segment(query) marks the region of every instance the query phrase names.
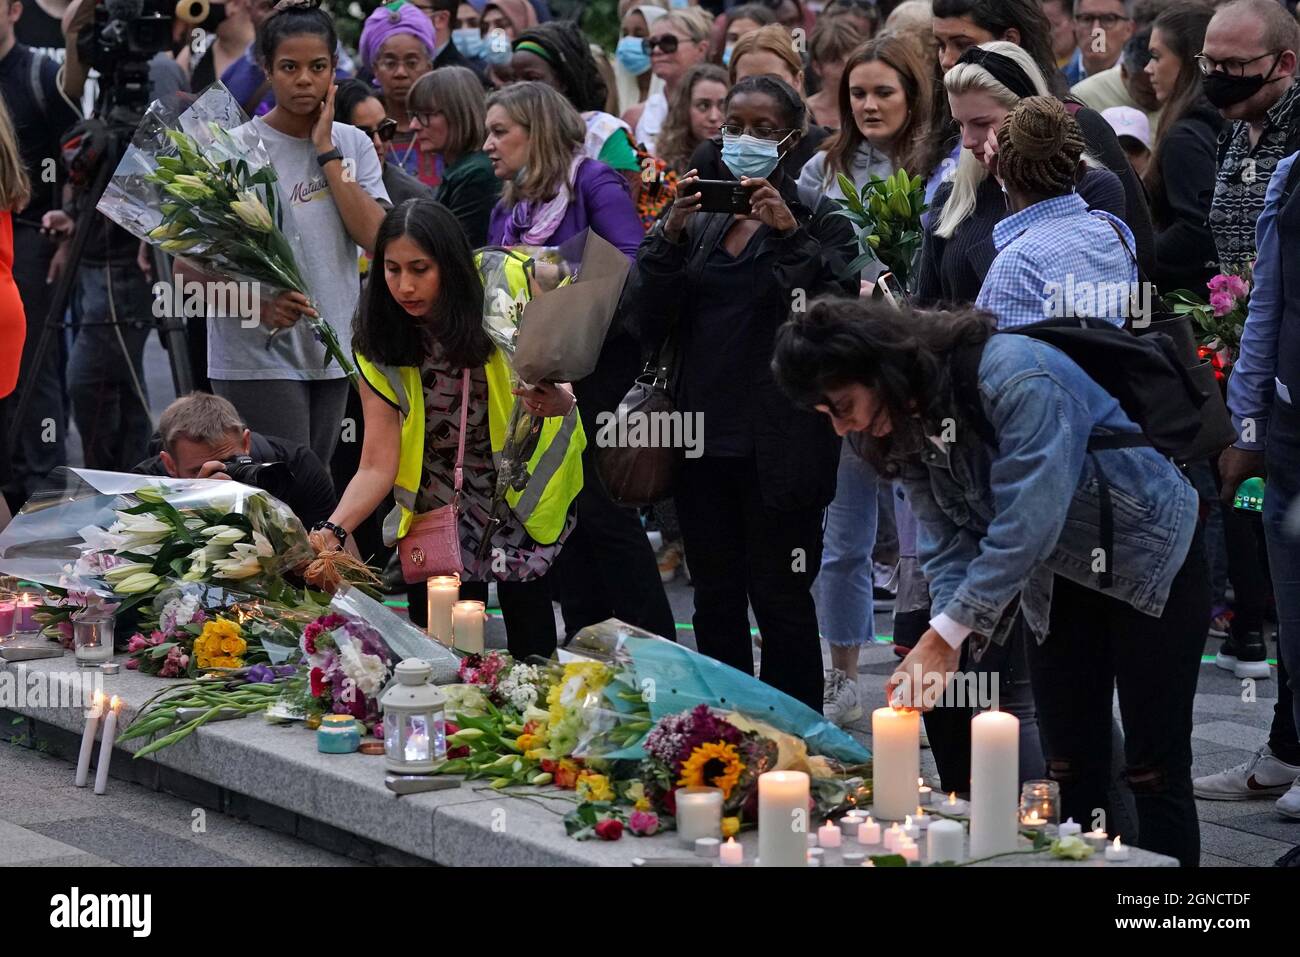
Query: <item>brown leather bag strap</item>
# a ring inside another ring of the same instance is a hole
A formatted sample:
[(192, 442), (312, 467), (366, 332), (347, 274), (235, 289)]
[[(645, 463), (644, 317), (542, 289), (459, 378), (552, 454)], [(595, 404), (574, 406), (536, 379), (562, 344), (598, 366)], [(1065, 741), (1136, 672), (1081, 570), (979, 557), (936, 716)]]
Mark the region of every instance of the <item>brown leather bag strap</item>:
[(463, 483), (463, 461), (465, 448), (468, 408), (470, 397), (471, 372), (467, 367), (462, 372), (462, 406), (460, 412), (460, 426), (457, 455), (454, 470), (454, 504), (458, 505), (460, 495)]

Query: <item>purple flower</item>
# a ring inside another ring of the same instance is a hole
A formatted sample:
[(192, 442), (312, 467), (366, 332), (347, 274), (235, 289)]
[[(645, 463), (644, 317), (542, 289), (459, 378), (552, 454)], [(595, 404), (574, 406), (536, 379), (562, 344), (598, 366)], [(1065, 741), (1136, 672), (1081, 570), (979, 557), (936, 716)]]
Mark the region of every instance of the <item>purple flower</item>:
[(246, 680), (250, 683), (272, 683), (275, 679), (275, 675), (273, 671), (269, 666), (262, 664), (258, 664), (249, 668), (245, 676)]

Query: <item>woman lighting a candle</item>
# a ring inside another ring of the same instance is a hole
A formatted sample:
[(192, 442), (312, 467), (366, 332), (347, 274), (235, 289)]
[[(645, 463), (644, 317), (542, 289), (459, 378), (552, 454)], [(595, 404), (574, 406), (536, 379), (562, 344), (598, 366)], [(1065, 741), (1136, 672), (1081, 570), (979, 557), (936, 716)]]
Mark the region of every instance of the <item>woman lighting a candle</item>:
[[(1138, 445), (1089, 451), (1090, 436), (1139, 432), (1120, 405), (1062, 351), (1028, 335), (993, 334), (993, 317), (974, 310), (945, 313), (902, 310), (864, 300), (818, 299), (778, 331), (773, 365), (779, 382), (797, 403), (820, 410), (885, 477), (901, 477), (920, 523), (917, 548), (937, 611), (929, 628), (886, 685), (895, 702), (920, 708), (925, 687), (956, 672), (963, 643), (970, 637), (976, 657), (992, 642), (1005, 641), (1018, 611), (1035, 640), (1029, 642), (1030, 669), (1050, 775), (1061, 784), (1062, 814), (1083, 821), (1108, 804), (1112, 696), (1118, 681), (1130, 783), (1136, 798), (1142, 845), (1194, 867), (1199, 859), (1199, 834), (1190, 778), (1192, 705), (1209, 602), (1206, 565), (1198, 531), (1197, 495), (1179, 469), (1154, 447)], [(1096, 560), (1100, 533), (1099, 469), (1104, 468), (1113, 507), (1113, 542), (1103, 576)]]

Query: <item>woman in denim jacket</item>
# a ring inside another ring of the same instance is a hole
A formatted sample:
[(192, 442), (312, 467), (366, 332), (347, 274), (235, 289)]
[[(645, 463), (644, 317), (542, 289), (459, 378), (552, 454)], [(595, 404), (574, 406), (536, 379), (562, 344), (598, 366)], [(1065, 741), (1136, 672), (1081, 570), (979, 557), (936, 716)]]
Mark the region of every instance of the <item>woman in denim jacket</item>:
[[(884, 475), (901, 477), (920, 523), (918, 550), (933, 599), (932, 625), (886, 685), (895, 702), (919, 707), (923, 675), (954, 673), (966, 640), (977, 657), (990, 641), (1002, 643), (1019, 611), (1030, 633), (1030, 667), (1049, 773), (1062, 787), (1062, 816), (1089, 822), (1108, 807), (1112, 697), (1118, 684), (1129, 782), (1136, 796), (1141, 845), (1195, 867), (1199, 859), (1199, 834), (1190, 778), (1192, 709), (1209, 599), (1207, 569), (1198, 534), (1198, 496), (1175, 465), (1150, 446), (1087, 452), (1089, 435), (1139, 431), (1116, 401), (1060, 350), (1025, 336), (993, 333), (993, 318), (979, 312), (909, 313), (865, 301), (821, 299), (784, 326), (777, 335), (774, 368), (783, 387), (797, 402), (820, 409)], [(996, 434), (996, 447), (986, 444), (954, 398), (950, 370), (961, 349), (983, 347), (977, 380), (984, 414)], [(1114, 507), (1113, 555), (1101, 553), (1097, 457), (1102, 459)], [(1111, 586), (1102, 592), (1098, 573), (1110, 571)]]

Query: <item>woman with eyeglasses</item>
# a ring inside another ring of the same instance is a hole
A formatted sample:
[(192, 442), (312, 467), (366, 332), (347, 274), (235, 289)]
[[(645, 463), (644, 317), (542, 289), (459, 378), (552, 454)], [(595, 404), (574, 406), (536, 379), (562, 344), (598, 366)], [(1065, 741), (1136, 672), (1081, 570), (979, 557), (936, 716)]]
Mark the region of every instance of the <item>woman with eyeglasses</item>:
[(336, 93), (336, 112), (340, 122), (354, 126), (366, 135), (374, 145), (383, 173), (383, 182), (390, 199), (395, 205), (411, 198), (433, 198), (433, 189), (411, 176), (396, 164), (385, 162), (397, 128), (397, 122), (386, 115), (385, 106), (369, 85), (360, 80), (350, 79), (339, 84)]
[(465, 230), (472, 246), (477, 248), (487, 244), (489, 218), (501, 192), (501, 182), (493, 172), (492, 165), (482, 148), (486, 135), (485, 121), (486, 99), (481, 83), (473, 71), (463, 67), (441, 67), (418, 79), (407, 98), (420, 150), (438, 158), (442, 171), (442, 179), (434, 194), (435, 199), (452, 211)]
[[(520, 82), (496, 92), (488, 98), (486, 152), (505, 189), (490, 219), (488, 243), (506, 246), (556, 246), (590, 229), (632, 259), (645, 233), (622, 176), (585, 154), (586, 125), (574, 107), (555, 89), (539, 82)], [(577, 498), (578, 524), (557, 565), (566, 633), (572, 635), (581, 628), (614, 616), (670, 639), (675, 635), (673, 617), (660, 580), (656, 559), (636, 511), (613, 504), (598, 481), (589, 481)], [(573, 384), (584, 428), (593, 436), (601, 429), (597, 416), (614, 410), (643, 368), (638, 344), (615, 322), (610, 330), (593, 374)], [(595, 441), (590, 441), (583, 460), (587, 475), (595, 475)]]
[(806, 107), (798, 91), (769, 75), (742, 79), (728, 94), (723, 129), (722, 162), (749, 193), (749, 213), (703, 212), (694, 169), (680, 180), (676, 202), (643, 242), (623, 297), (624, 323), (656, 355), (670, 335), (678, 369), (673, 382), (677, 410), (704, 423), (701, 455), (683, 460), (674, 496), (695, 590), (694, 630), (699, 651), (749, 674), (754, 668), (748, 609), (752, 606), (762, 637), (761, 679), (821, 712), (824, 688), (817, 616), (811, 588), (821, 562), (823, 513), (834, 494), (840, 448), (832, 429), (812, 412), (799, 410), (779, 391), (770, 369), (775, 332), (803, 296), (857, 293), (857, 281), (841, 278), (856, 249), (855, 233), (831, 199), (810, 197), (815, 208), (804, 202), (789, 162), (804, 130)]
[(359, 42), (359, 52), (364, 66), (372, 72), (376, 83), (382, 91), (387, 112), (396, 122), (397, 128), (391, 139), (386, 159), (428, 186), (438, 186), (441, 174), (433, 156), (424, 154), (416, 145), (416, 131), (411, 127), (407, 96), (415, 81), (433, 69), (433, 58), (437, 43), (433, 27), (428, 17), (412, 4), (402, 3), (399, 7), (380, 6), (368, 17)]
[[(744, 78), (763, 75), (773, 76), (803, 94), (804, 85), (804, 63), (785, 28), (774, 22), (738, 39), (732, 54), (729, 69), (729, 79), (733, 85)], [(793, 146), (784, 163), (787, 173), (797, 180), (805, 164), (824, 147), (831, 131), (810, 122), (805, 108), (801, 137)], [(714, 140), (702, 143), (697, 147), (688, 165), (696, 170), (702, 179), (732, 179), (721, 157), (721, 143)]]
[(617, 94), (617, 112), (622, 115), (654, 94), (662, 91), (663, 81), (654, 75), (651, 69), (651, 58), (643, 42), (650, 34), (651, 27), (669, 12), (667, 0), (644, 3), (633, 0), (619, 0), (620, 36), (613, 55), (613, 69)]
[(712, 22), (712, 15), (697, 6), (676, 10), (657, 20), (650, 35), (644, 42), (644, 50), (649, 55), (653, 74), (664, 81), (664, 89), (626, 112), (622, 119), (634, 129), (634, 139), (652, 153), (663, 122), (667, 115), (669, 101), (675, 94), (687, 70), (707, 58), (709, 34)]
[(1145, 175), (1155, 229), (1156, 266), (1151, 278), (1163, 292), (1183, 288), (1203, 293), (1207, 283), (1218, 270), (1218, 254), (1208, 220), (1217, 173), (1217, 140), (1223, 125), (1222, 115), (1206, 100), (1202, 88), (1202, 72), (1195, 55), (1201, 50), (1213, 10), (1191, 1), (1169, 5), (1153, 22), (1146, 71), (1162, 110), (1151, 159)]

